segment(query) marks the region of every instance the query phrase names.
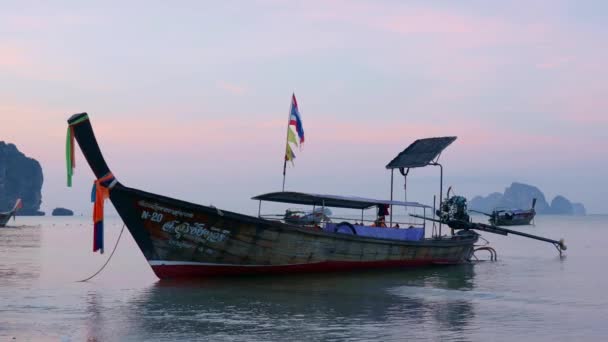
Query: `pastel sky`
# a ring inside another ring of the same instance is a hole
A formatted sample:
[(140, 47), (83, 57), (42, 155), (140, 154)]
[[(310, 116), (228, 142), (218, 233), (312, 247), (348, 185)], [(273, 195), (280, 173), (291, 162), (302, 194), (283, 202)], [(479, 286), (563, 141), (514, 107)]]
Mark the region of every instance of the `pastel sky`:
[[(608, 1), (318, 1), (98, 1), (8, 1), (0, 3), (0, 140), (15, 143), (24, 153), (39, 160), (44, 168), (43, 210), (64, 206), (89, 215), (88, 196), (94, 176), (78, 153), (74, 187), (66, 189), (64, 152), (66, 120), (73, 113), (88, 111), (109, 165), (123, 184), (200, 203), (248, 213), (256, 212), (258, 206), (248, 198), (263, 192), (280, 190), (286, 123), (291, 93), (295, 91), (302, 113), (307, 142), (288, 172), (287, 189), (377, 197), (388, 197), (390, 175), (383, 166), (415, 139), (430, 136), (456, 135), (460, 138), (441, 156), (446, 169), (446, 183), (465, 196), (501, 191), (514, 180), (540, 186), (550, 201), (557, 193), (585, 204), (591, 213), (607, 213), (608, 85)], [(409, 185), (409, 199), (431, 204), (438, 178), (437, 169), (413, 170)]]

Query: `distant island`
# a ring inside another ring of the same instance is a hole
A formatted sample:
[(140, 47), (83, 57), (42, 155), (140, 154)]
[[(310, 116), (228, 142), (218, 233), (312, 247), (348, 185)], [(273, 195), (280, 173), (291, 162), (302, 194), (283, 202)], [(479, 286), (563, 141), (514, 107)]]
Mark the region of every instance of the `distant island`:
[(27, 157), (21, 152), (17, 148), (14, 144), (6, 143), (0, 140), (0, 211), (9, 211), (13, 206), (17, 198), (22, 198), (23, 208), (19, 210), (18, 215), (33, 215), (37, 216), (44, 215), (44, 212), (39, 211), (42, 200), (41, 190), (43, 182), (43, 176), (42, 169), (39, 162), (32, 158)]
[(499, 207), (505, 208), (524, 209), (530, 208), (532, 203), (533, 198), (537, 198), (536, 209), (536, 213), (541, 214), (568, 215), (586, 215), (586, 210), (583, 204), (579, 203), (573, 203), (563, 196), (559, 195), (554, 198), (549, 205), (544, 195), (536, 186), (515, 182), (505, 189), (504, 193), (497, 192), (484, 196), (475, 196), (469, 203), (469, 209), (485, 212), (490, 212)]
[(72, 216), (74, 215), (73, 211), (65, 208), (55, 208), (52, 212), (52, 216)]

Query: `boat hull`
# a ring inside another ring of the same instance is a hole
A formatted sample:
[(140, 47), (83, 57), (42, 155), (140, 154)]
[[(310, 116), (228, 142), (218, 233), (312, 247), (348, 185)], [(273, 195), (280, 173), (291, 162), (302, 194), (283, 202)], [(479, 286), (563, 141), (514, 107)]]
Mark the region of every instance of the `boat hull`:
[(183, 262), (151, 260), (149, 262), (152, 269), (157, 276), (162, 279), (204, 277), (223, 276), (246, 275), (282, 274), (303, 273), (319, 273), (349, 271), (371, 269), (404, 268), (420, 267), (443, 264), (453, 264), (456, 263), (448, 259), (443, 262), (440, 260), (400, 260), (366, 261), (361, 262), (351, 261), (327, 261), (315, 263), (288, 265), (235, 265), (213, 264), (190, 262)]
[(8, 222), (13, 215), (12, 211), (11, 213), (0, 213), (0, 227), (5, 227)]
[(415, 241), (401, 241), (380, 239), (319, 231), (220, 210), (124, 187), (118, 183), (110, 192), (110, 198), (156, 275), (161, 279), (178, 278), (192, 278), (231, 275), (260, 274), (286, 274), (312, 272), (332, 272), (352, 270), (403, 267), (416, 267), (443, 264), (459, 264), (469, 260), (473, 252), (473, 245), (477, 240), (477, 234), (472, 233), (452, 238)]
[(493, 217), (489, 220), (491, 224), (499, 226), (509, 226), (526, 225), (530, 225), (535, 216), (535, 212), (530, 211), (509, 215), (500, 215), (497, 217)]

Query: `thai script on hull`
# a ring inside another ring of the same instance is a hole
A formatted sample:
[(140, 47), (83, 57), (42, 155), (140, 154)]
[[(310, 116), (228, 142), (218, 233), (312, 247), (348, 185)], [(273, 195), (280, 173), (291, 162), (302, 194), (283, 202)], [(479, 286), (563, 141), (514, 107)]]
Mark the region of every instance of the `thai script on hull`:
[(205, 224), (201, 223), (197, 223), (181, 222), (177, 220), (173, 220), (164, 223), (161, 230), (174, 235), (176, 239), (180, 239), (183, 236), (188, 236), (198, 240), (202, 240), (213, 243), (217, 243), (225, 241), (231, 233), (227, 230), (223, 230), (213, 227), (207, 228)]
[(194, 214), (189, 212), (185, 212), (180, 210), (173, 209), (164, 207), (156, 203), (149, 203), (143, 200), (141, 200), (137, 203), (142, 207), (148, 208), (150, 209), (159, 211), (170, 214), (177, 217), (184, 217), (193, 218)]

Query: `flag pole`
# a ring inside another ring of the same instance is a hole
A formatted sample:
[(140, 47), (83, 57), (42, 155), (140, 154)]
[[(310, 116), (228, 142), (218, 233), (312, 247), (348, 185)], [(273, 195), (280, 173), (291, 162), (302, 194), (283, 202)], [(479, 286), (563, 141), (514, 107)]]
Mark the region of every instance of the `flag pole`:
[(283, 174), (282, 191), (284, 191), (285, 187), (286, 172), (287, 154), (287, 150), (289, 142), (289, 134), (291, 115), (291, 110), (293, 103), (293, 97), (296, 95), (293, 92), (292, 97), (292, 98), (290, 102), (290, 108), (288, 112), (288, 117), (286, 135), (286, 145), (284, 151), (284, 157)]

